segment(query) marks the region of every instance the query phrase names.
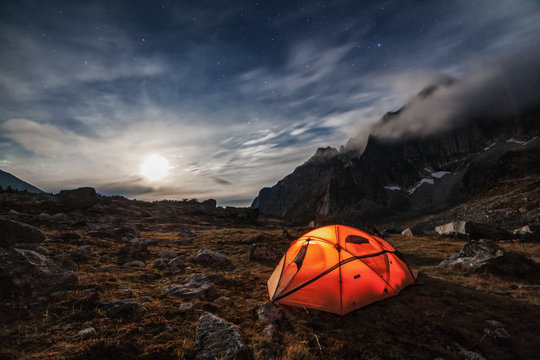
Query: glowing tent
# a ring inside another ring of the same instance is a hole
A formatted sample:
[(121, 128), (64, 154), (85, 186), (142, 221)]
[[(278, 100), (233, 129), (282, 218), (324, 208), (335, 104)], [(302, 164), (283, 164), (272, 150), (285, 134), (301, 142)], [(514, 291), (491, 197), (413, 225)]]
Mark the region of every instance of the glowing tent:
[(275, 269), (267, 283), (271, 301), (281, 304), (311, 308), (343, 315), (374, 302), (396, 295), (405, 287), (415, 282), (415, 278), (405, 262), (396, 255), (396, 250), (385, 241), (354, 228), (340, 225), (329, 225), (309, 232), (293, 242)]

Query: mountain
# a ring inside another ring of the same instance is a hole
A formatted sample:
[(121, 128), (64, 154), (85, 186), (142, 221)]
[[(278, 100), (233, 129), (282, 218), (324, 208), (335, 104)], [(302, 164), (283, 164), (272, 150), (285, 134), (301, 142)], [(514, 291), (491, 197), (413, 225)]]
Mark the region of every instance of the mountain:
[[(430, 86), (418, 94), (413, 100), (397, 111), (385, 114), (372, 130), (363, 152), (350, 145), (359, 142), (354, 138), (339, 151), (331, 147), (319, 148), (310, 159), (272, 187), (262, 189), (251, 205), (265, 214), (280, 217), (299, 223), (305, 223), (315, 219), (352, 220), (357, 223), (379, 223), (397, 219), (409, 219), (439, 212), (470, 200), (503, 182), (513, 184), (533, 182), (537, 189), (540, 176), (540, 144), (539, 131), (540, 107), (532, 108), (515, 115), (504, 117), (477, 116), (460, 122), (458, 126), (428, 136), (398, 140), (382, 137), (377, 130), (391, 122), (399, 121), (402, 114), (408, 111), (409, 103), (423, 101), (437, 91), (438, 87)], [(444, 86), (453, 86), (453, 82), (447, 82)]]
[(14, 190), (25, 191), (32, 193), (43, 193), (45, 192), (32, 185), (24, 181), (9, 173), (0, 170), (0, 187), (5, 190), (9, 187)]

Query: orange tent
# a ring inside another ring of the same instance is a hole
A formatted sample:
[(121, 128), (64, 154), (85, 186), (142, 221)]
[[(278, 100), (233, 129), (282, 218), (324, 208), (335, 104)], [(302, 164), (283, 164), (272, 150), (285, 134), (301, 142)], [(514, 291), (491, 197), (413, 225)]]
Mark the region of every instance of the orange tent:
[(414, 283), (415, 279), (406, 263), (398, 257), (394, 248), (385, 241), (354, 228), (340, 225), (330, 225), (310, 231), (292, 243), (267, 282), (270, 300), (280, 304), (312, 308), (343, 315), (374, 302), (396, 295), (406, 286)]

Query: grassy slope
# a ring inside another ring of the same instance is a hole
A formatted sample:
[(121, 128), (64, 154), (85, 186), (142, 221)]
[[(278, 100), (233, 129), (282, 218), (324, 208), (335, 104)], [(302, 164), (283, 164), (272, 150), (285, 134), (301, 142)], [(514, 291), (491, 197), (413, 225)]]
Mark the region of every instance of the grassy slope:
[[(538, 290), (512, 290), (510, 286), (525, 283), (519, 279), (503, 278), (486, 274), (469, 275), (438, 267), (438, 263), (462, 247), (463, 242), (444, 238), (407, 238), (395, 236), (388, 239), (404, 256), (411, 268), (420, 270), (419, 283), (404, 290), (400, 295), (364, 308), (342, 317), (330, 314), (282, 307), (284, 318), (278, 326), (282, 343), (274, 343), (264, 336), (255, 314), (256, 309), (267, 299), (266, 281), (275, 265), (247, 261), (248, 246), (238, 242), (263, 231), (281, 236), (281, 225), (269, 225), (258, 227), (222, 227), (191, 225), (180, 222), (168, 223), (156, 218), (143, 221), (132, 220), (130, 224), (137, 225), (143, 238), (158, 238), (158, 244), (149, 248), (151, 255), (145, 269), (124, 269), (116, 263), (115, 254), (123, 244), (115, 241), (94, 239), (84, 236), (78, 244), (69, 244), (56, 240), (58, 230), (50, 229), (45, 231), (50, 241), (44, 245), (55, 255), (68, 254), (79, 244), (90, 244), (96, 258), (80, 264), (79, 273), (80, 281), (77, 290), (63, 299), (51, 301), (45, 306), (8, 305), (3, 301), (0, 308), (0, 358), (45, 359), (158, 359), (193, 358), (196, 352), (194, 341), (198, 315), (194, 311), (181, 315), (174, 312), (183, 301), (164, 297), (160, 287), (181, 281), (194, 272), (213, 272), (189, 259), (201, 247), (227, 252), (234, 265), (234, 269), (225, 270), (226, 283), (216, 287), (204, 299), (194, 300), (195, 308), (210, 311), (239, 326), (255, 359), (315, 359), (319, 358), (408, 359), (458, 358), (453, 346), (456, 341), (468, 349), (480, 352), (490, 359), (534, 358), (540, 354), (540, 342), (537, 331), (540, 327), (540, 298)], [(110, 318), (94, 304), (93, 289), (99, 289), (99, 299), (132, 298), (142, 303), (146, 311), (131, 318)], [(172, 249), (187, 257), (187, 271), (177, 275), (151, 268), (151, 263), (161, 249)], [(512, 337), (507, 340), (498, 340), (483, 334), (489, 319), (502, 322)], [(527, 255), (539, 263), (540, 244), (509, 243), (502, 247)], [(178, 246), (177, 233), (184, 227), (198, 233), (192, 246)], [(76, 338), (78, 331), (92, 325), (98, 332), (97, 338), (80, 341)], [(233, 301), (233, 307), (221, 308), (211, 302), (221, 296), (229, 296)], [(97, 259), (104, 254), (112, 255), (114, 261), (100, 270)], [(283, 239), (274, 245), (281, 252), (285, 251), (291, 241)], [(300, 236), (306, 229), (289, 229), (293, 236)], [(147, 273), (161, 274), (157, 280), (146, 280)]]

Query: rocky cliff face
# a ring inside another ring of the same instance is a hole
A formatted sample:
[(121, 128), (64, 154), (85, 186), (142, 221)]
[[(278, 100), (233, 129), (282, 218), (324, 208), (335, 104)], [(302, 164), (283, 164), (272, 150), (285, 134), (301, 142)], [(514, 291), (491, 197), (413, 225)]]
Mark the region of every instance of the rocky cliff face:
[[(532, 110), (510, 119), (471, 119), (458, 128), (425, 138), (402, 141), (391, 141), (371, 135), (362, 154), (348, 146), (340, 151), (329, 147), (318, 149), (314, 156), (272, 187), (262, 189), (252, 205), (263, 213), (299, 222), (328, 217), (353, 217), (368, 222), (379, 222), (383, 219), (399, 216), (412, 217), (442, 210), (471, 198), (491, 183), (521, 176), (539, 176), (538, 165), (539, 133), (540, 114), (539, 110)], [(379, 124), (390, 121), (399, 121), (399, 113), (407, 110), (407, 105), (396, 112), (386, 114)], [(424, 91), (417, 96), (418, 101), (432, 93), (432, 88), (429, 93)]]

